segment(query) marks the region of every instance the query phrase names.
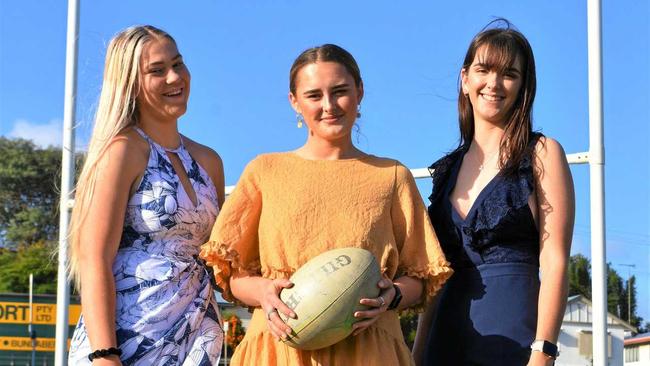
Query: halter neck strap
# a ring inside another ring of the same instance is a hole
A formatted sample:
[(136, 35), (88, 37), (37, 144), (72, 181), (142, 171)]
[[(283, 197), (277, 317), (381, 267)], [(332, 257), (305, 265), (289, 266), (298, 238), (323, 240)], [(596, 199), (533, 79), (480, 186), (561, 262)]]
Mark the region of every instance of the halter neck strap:
[(177, 148), (173, 149), (167, 148), (154, 141), (151, 137), (146, 134), (142, 129), (137, 126), (134, 126), (136, 131), (151, 144), (155, 145), (165, 151), (178, 154), (179, 153), (186, 148), (184, 146), (183, 136), (179, 134), (180, 140), (180, 144)]

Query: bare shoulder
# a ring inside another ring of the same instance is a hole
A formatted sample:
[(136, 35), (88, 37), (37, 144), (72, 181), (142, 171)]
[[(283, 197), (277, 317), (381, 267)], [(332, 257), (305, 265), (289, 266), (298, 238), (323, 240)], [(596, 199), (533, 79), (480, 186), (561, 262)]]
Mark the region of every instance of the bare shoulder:
[(209, 164), (202, 164), (207, 171), (208, 167), (204, 165), (207, 165), (213, 167), (217, 166), (221, 167), (223, 163), (221, 158), (217, 152), (211, 148), (204, 145), (198, 143), (184, 136), (183, 135), (185, 146), (193, 157), (197, 160), (204, 161)]
[(149, 154), (149, 144), (138, 134), (134, 130), (129, 128), (121, 132), (110, 140), (105, 150), (98, 159), (98, 163), (100, 167), (106, 167), (110, 169), (118, 169), (124, 172), (128, 175), (138, 175), (146, 166)]
[(552, 138), (545, 136), (540, 137), (535, 146), (533, 163), (536, 167), (546, 171), (551, 170), (560, 166), (567, 164), (566, 155), (564, 149), (558, 141)]
[[(539, 193), (546, 192), (546, 196), (557, 194), (563, 197), (571, 197), (573, 188), (572, 178), (565, 152), (560, 143), (553, 139), (548, 137), (541, 137), (535, 147), (533, 163), (533, 170), (536, 182), (540, 189)], [(545, 201), (549, 197), (544, 197)]]
[(213, 181), (215, 185), (220, 185), (224, 181), (223, 164), (222, 159), (216, 151), (204, 145), (198, 143), (184, 136), (183, 139), (185, 146), (194, 159), (203, 167)]

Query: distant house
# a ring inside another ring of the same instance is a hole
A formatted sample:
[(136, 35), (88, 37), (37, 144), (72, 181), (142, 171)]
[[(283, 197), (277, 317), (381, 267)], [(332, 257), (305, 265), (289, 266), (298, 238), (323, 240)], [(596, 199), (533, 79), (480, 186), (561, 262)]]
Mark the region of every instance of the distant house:
[(624, 340), (625, 361), (624, 366), (639, 366), (643, 365), (645, 366), (650, 365), (650, 333), (644, 333), (628, 338)]
[[(558, 340), (560, 354), (555, 365), (562, 366), (575, 366), (592, 365), (592, 304), (590, 300), (580, 295), (569, 297)], [(634, 333), (636, 329), (628, 323), (608, 312), (607, 317), (607, 348), (608, 366), (624, 366), (624, 338)]]

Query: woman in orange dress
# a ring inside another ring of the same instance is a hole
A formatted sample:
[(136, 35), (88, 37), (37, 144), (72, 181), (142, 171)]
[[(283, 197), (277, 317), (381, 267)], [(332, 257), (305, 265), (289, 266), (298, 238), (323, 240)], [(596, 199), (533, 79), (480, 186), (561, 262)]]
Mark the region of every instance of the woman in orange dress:
[[(422, 308), (452, 273), (443, 255), (412, 176), (407, 168), (395, 160), (366, 154), (353, 145), (351, 135), (363, 95), (363, 85), (356, 61), (348, 52), (337, 46), (329, 44), (305, 50), (291, 67), (289, 99), (298, 116), (298, 125), (307, 124), (307, 142), (295, 151), (260, 155), (247, 166), (215, 225), (209, 242), (204, 245), (201, 255), (214, 270), (217, 283), (223, 290), (223, 297), (255, 309), (245, 337), (236, 350), (232, 360), (234, 365), (413, 365), (413, 359), (403, 339), (397, 312), (408, 308)], [(280, 319), (279, 312), (291, 317), (296, 316), (278, 297), (282, 289), (291, 286), (288, 278), (308, 260), (325, 251), (343, 247), (358, 247), (371, 251), (379, 262), (383, 276), (379, 284), (380, 297), (360, 300), (370, 309), (353, 314), (360, 320), (353, 326), (353, 334), (332, 346), (312, 351), (294, 349), (277, 340), (287, 338), (292, 330)]]

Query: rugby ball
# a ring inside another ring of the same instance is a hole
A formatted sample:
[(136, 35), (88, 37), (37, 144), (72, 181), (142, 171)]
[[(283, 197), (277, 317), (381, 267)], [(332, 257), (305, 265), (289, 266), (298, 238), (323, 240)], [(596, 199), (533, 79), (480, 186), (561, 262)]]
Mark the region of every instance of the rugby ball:
[(287, 345), (304, 350), (313, 350), (323, 348), (336, 343), (347, 337), (352, 331), (352, 325), (359, 320), (352, 315), (357, 311), (369, 308), (358, 303), (361, 298), (378, 298), (380, 290), (377, 285), (381, 278), (379, 266), (375, 257), (371, 252), (360, 248), (342, 248), (328, 251), (309, 260), (290, 277), (293, 287), (283, 289), (279, 296), (297, 315), (296, 319), (288, 318), (281, 314), (282, 319), (293, 329), (292, 336), (284, 341)]

